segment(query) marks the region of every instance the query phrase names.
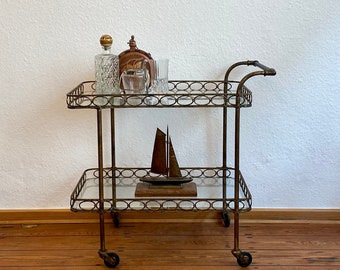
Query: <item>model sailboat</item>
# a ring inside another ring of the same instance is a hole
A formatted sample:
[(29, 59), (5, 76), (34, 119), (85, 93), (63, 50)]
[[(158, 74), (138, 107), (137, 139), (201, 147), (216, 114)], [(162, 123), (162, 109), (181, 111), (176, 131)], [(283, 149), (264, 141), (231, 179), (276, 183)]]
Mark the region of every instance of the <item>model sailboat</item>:
[(140, 180), (154, 185), (180, 185), (192, 181), (192, 178), (188, 177), (183, 177), (180, 170), (175, 153), (171, 140), (168, 134), (168, 128), (166, 133), (157, 128), (154, 145), (151, 167), (150, 173), (160, 174), (157, 176), (149, 176), (141, 178)]

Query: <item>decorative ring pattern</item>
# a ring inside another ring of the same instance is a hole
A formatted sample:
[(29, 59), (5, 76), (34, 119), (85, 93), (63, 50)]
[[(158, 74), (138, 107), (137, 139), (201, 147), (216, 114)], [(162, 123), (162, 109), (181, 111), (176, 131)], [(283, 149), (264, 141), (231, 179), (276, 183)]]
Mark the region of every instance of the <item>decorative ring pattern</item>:
[(252, 93), (246, 86), (242, 86), (239, 105), (236, 102), (238, 81), (168, 81), (169, 92), (165, 94), (122, 94), (114, 95), (104, 94), (97, 94), (95, 91), (95, 81), (85, 81), (79, 85), (67, 94), (67, 102), (68, 108), (78, 109), (85, 108), (91, 108), (95, 109), (102, 108), (126, 108), (131, 107), (135, 108), (152, 107), (166, 108), (173, 107), (234, 107), (250, 107), (252, 103)]

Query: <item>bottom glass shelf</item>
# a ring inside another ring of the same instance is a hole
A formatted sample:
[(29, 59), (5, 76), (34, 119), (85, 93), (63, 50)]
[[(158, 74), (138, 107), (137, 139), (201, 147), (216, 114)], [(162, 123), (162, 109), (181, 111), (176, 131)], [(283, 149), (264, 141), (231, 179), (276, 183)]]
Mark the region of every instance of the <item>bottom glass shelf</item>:
[[(235, 211), (235, 170), (231, 168), (224, 169), (219, 167), (213, 168), (200, 167), (198, 168), (181, 168), (182, 175), (191, 177), (197, 188), (197, 196), (164, 196), (158, 197), (154, 196), (140, 197), (135, 196), (136, 187), (138, 183), (141, 183), (140, 178), (148, 176), (154, 176), (148, 168), (115, 168), (114, 170), (110, 168), (104, 168), (103, 173), (103, 178), (104, 198), (103, 205), (104, 211), (146, 210), (154, 211), (163, 210), (226, 210)], [(72, 193), (70, 202), (72, 211), (100, 211), (99, 190), (99, 171), (97, 167), (84, 171), (77, 185)], [(250, 192), (240, 171), (239, 184), (239, 212), (245, 212), (251, 210), (252, 201)], [(225, 187), (222, 183), (225, 182)]]

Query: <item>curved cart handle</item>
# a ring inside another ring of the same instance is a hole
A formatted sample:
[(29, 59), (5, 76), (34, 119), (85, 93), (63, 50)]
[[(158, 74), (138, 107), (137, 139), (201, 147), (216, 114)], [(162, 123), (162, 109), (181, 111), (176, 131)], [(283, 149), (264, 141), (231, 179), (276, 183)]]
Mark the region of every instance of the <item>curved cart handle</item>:
[[(230, 66), (225, 75), (225, 81), (228, 82), (229, 80), (229, 75), (233, 69), (234, 69), (239, 66), (244, 65), (250, 66), (251, 65), (259, 68), (263, 70), (251, 72), (244, 76), (240, 81), (237, 88), (237, 97), (239, 97), (240, 96), (244, 85), (246, 81), (252, 77), (260, 75), (267, 76), (275, 76), (276, 72), (274, 68), (270, 68), (260, 63), (259, 61), (255, 60), (250, 60), (246, 61), (238, 62)], [(224, 91), (227, 91), (227, 88), (225, 87)], [(239, 102), (238, 98), (236, 102)]]
[(253, 60), (248, 60), (247, 63), (247, 65), (252, 65), (258, 67), (264, 71), (263, 75), (266, 76), (275, 76), (276, 74), (276, 72), (274, 68), (270, 68), (260, 63), (259, 61), (255, 60), (251, 61)]
[[(276, 74), (276, 72), (274, 68), (270, 68), (268, 67), (256, 60), (247, 60), (249, 61), (244, 61), (238, 62), (234, 64), (229, 67), (225, 74), (225, 81), (228, 81), (229, 79), (229, 75), (233, 69), (234, 70), (237, 67), (243, 65), (259, 67), (259, 68), (263, 70), (258, 72), (253, 72), (246, 75), (243, 79), (247, 77), (249, 78), (256, 75), (271, 76), (275, 76)], [(250, 76), (248, 75), (253, 74)]]

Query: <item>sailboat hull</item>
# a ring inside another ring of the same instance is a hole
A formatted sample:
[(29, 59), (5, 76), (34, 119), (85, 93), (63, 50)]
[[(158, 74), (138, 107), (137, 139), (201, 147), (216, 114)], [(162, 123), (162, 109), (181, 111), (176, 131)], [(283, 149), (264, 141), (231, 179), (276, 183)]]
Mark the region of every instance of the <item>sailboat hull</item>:
[(194, 179), (187, 177), (168, 177), (160, 176), (156, 176), (154, 177), (144, 177), (139, 179), (143, 182), (149, 183), (153, 185), (159, 185), (157, 186), (163, 185), (161, 186), (170, 185), (179, 185), (190, 182)]

